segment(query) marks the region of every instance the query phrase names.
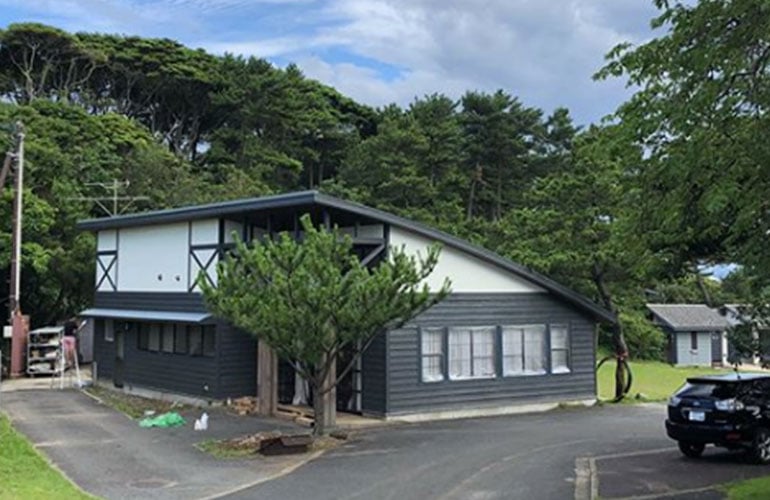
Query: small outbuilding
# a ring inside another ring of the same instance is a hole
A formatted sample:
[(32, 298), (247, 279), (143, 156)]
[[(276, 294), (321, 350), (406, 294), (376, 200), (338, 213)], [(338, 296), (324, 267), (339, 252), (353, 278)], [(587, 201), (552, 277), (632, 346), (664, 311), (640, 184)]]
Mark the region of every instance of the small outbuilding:
[(704, 304), (647, 304), (653, 323), (661, 327), (667, 336), (667, 359), (671, 364), (690, 366), (710, 366), (715, 364), (728, 365), (728, 345), (726, 332), (731, 325), (728, 321), (717, 309), (711, 308)]

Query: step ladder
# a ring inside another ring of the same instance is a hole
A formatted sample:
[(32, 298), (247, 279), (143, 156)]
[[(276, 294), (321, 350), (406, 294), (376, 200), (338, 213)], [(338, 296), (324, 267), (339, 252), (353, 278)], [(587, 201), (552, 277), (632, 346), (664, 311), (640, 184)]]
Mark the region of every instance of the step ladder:
[[(64, 337), (60, 337), (60, 346), (57, 353), (57, 359), (55, 365), (58, 371), (59, 390), (64, 389), (65, 385), (65, 374), (69, 371), (69, 380), (68, 387), (75, 387), (79, 389), (83, 388), (85, 385), (82, 380), (79, 368), (77, 348), (76, 340), (69, 349), (65, 344)], [(57, 377), (51, 377), (51, 388), (53, 388)], [(74, 381), (73, 378), (73, 367), (74, 369)]]

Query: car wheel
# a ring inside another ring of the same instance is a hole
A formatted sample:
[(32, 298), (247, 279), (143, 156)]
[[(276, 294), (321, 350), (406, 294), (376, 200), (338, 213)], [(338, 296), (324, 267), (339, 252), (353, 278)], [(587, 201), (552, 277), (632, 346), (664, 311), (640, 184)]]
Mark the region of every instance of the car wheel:
[(702, 454), (705, 448), (705, 444), (695, 443), (683, 441), (679, 441), (678, 444), (680, 451), (686, 456), (692, 458), (699, 458)]
[(752, 445), (751, 452), (752, 457), (755, 462), (761, 464), (766, 464), (770, 463), (770, 432), (768, 429), (760, 428), (755, 433)]

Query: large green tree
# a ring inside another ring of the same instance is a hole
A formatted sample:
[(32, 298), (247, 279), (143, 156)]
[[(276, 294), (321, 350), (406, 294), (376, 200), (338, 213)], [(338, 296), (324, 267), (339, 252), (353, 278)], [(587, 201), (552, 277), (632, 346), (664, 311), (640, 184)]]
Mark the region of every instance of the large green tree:
[[(285, 232), (274, 241), (266, 240), (249, 245), (238, 241), (235, 254), (218, 264), (218, 278), (216, 287), (203, 282), (204, 300), (211, 311), (266, 343), (283, 359), (291, 362), (297, 372), (307, 380), (313, 392), (315, 416), (314, 434), (322, 435), (335, 425), (335, 402), (324, 396), (334, 389), (373, 339), (389, 329), (396, 328), (445, 297), (449, 289), (448, 281), (440, 290), (431, 290), (424, 283), (438, 261), (439, 249), (432, 246), (425, 256), (408, 256), (400, 249), (391, 249), (387, 258), (370, 270), (354, 255), (352, 240), (336, 231), (315, 228), (307, 215), (302, 217), (303, 239), (298, 242)], [(341, 354), (352, 349), (356, 351), (350, 362), (337, 373), (336, 366)]]
[[(77, 230), (75, 224), (80, 219), (106, 215), (93, 204), (80, 199), (108, 194), (88, 183), (129, 180), (130, 186), (126, 194), (147, 196), (149, 200), (136, 208), (167, 207), (195, 199), (197, 186), (189, 176), (189, 169), (155, 141), (144, 128), (120, 115), (110, 114), (91, 116), (79, 107), (38, 99), (29, 105), (0, 104), (0, 124), (23, 122), (26, 132), (24, 222), (22, 262), (22, 304), (24, 312), (31, 315), (33, 325), (49, 324), (76, 313), (91, 300), (94, 287), (94, 244), (92, 235)], [(6, 182), (0, 206), (0, 283), (8, 283), (10, 253), (5, 250), (10, 248), (12, 183)], [(5, 152), (10, 148), (10, 133), (0, 133), (0, 151)], [(5, 302), (7, 288), (0, 290), (0, 301)]]
[[(628, 217), (635, 204), (635, 197), (625, 167), (630, 158), (639, 157), (639, 152), (628, 146), (628, 142), (617, 127), (591, 129), (576, 138), (575, 145), (561, 171), (538, 178), (526, 195), (526, 207), (510, 211), (499, 226), (496, 245), (500, 251), (518, 261), (525, 263), (590, 296), (618, 317), (618, 323), (607, 327), (613, 351), (618, 360), (616, 396), (621, 398), (627, 385), (623, 361), (631, 354), (624, 329), (636, 326), (643, 297), (638, 293), (652, 262), (642, 243), (634, 234)], [(652, 356), (660, 354), (662, 340), (635, 328), (632, 347), (634, 354)]]
[(731, 262), (742, 264), (748, 271), (770, 282), (770, 253), (768, 245), (770, 230), (770, 80), (770, 4), (760, 0), (702, 0), (697, 3), (655, 0), (661, 14), (652, 23), (661, 35), (640, 46), (620, 45), (608, 53), (609, 62), (597, 77), (623, 76), (639, 90), (617, 110), (616, 116), (638, 146), (645, 150), (645, 158), (637, 164), (639, 184), (645, 195), (639, 198), (637, 231), (647, 235), (652, 246), (666, 255), (672, 273), (687, 273), (705, 264)]

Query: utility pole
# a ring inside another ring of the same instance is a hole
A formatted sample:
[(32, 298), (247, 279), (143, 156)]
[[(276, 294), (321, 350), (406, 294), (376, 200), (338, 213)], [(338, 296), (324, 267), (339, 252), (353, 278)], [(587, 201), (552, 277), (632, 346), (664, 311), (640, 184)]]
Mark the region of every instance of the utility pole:
[(23, 374), (25, 349), (28, 323), (22, 314), (21, 307), (21, 294), (20, 290), (22, 259), (21, 251), (22, 243), (23, 211), (24, 142), (25, 135), (22, 122), (17, 122), (15, 126), (15, 153), (7, 153), (0, 177), (0, 191), (4, 186), (5, 179), (12, 169), (14, 159), (16, 166), (15, 173), (13, 217), (9, 312), (12, 328), (11, 351), (11, 376), (17, 377)]
[(19, 122), (16, 126), (17, 131), (16, 170), (15, 181), (14, 212), (12, 238), (11, 277), (11, 292), (9, 304), (12, 316), (20, 312), (20, 288), (21, 266), (21, 256), (23, 213), (23, 185), (24, 163), (24, 138), (23, 125)]

